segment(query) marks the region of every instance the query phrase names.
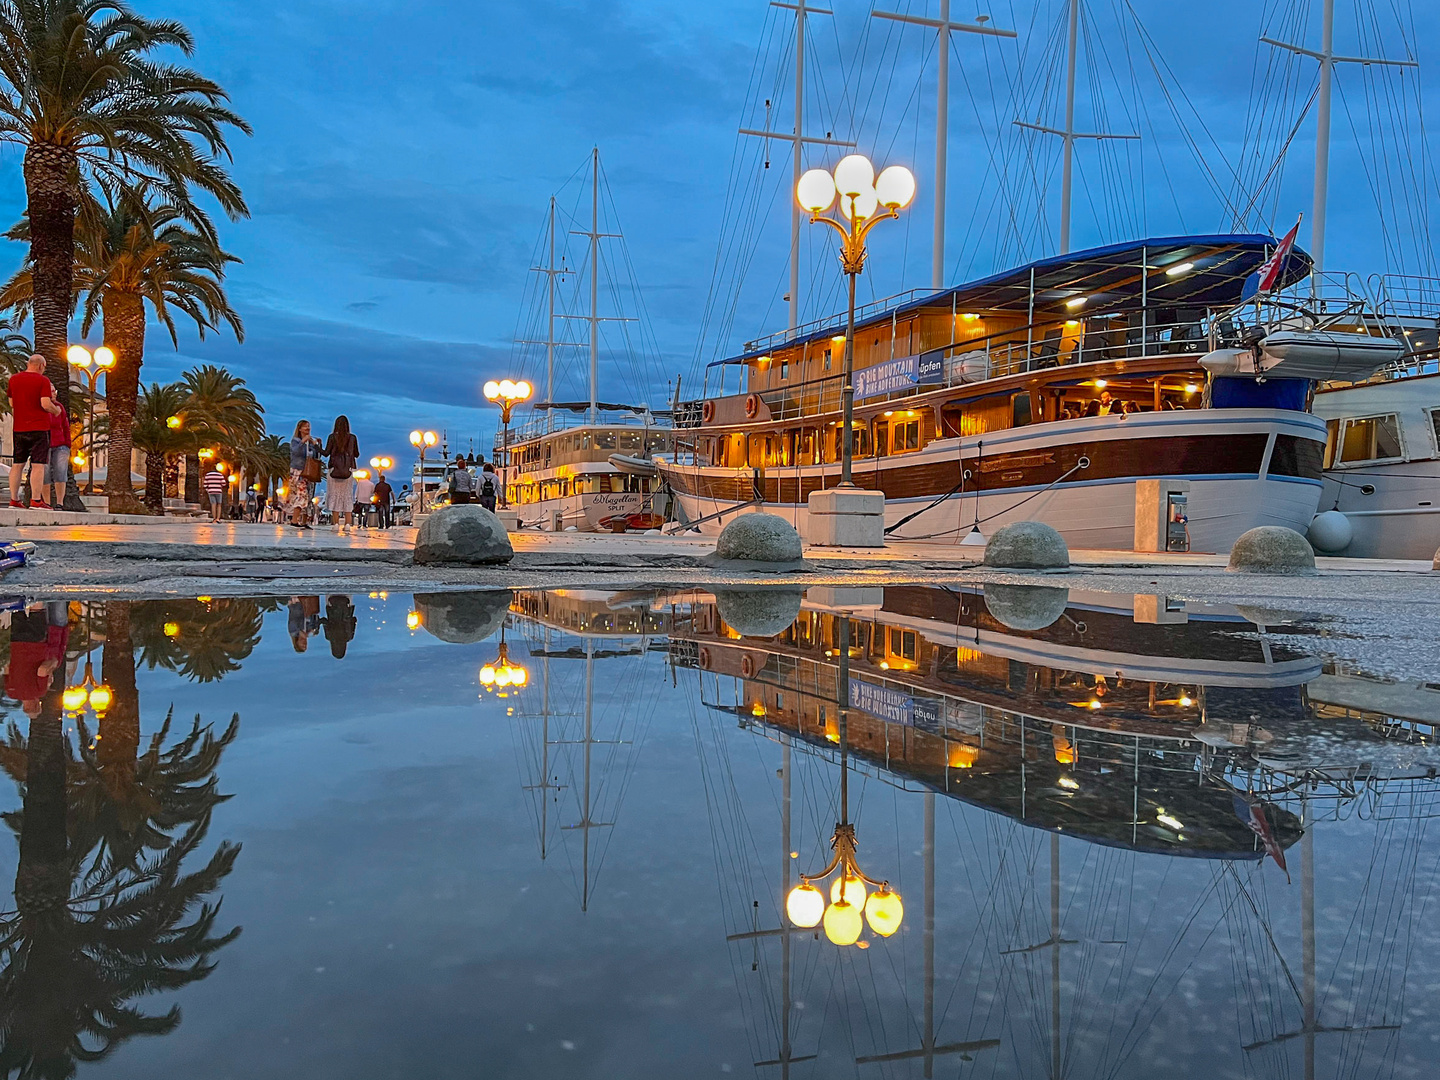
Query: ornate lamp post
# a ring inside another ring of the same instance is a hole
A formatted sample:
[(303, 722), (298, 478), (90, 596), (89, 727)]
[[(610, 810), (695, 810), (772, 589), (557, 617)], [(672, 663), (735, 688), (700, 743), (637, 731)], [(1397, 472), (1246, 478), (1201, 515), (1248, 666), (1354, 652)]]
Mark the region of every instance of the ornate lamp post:
[(533, 391), (531, 384), (525, 381), (512, 381), (507, 379), (499, 381), (489, 380), (482, 389), (486, 400), (500, 405), (503, 430), (502, 446), (503, 450), (502, 477), (500, 500), (502, 506), (508, 505), (506, 492), (508, 487), (508, 428), (512, 411), (515, 405), (529, 399)]
[[(86, 454), (89, 464), (89, 472), (85, 494), (94, 494), (94, 461), (95, 451), (94, 412), (98, 379), (115, 366), (117, 360), (113, 350), (103, 345), (95, 349), (93, 355), (85, 346), (71, 345), (67, 351), (67, 360), (69, 364), (83, 372), (87, 376), (89, 391), (87, 433), (89, 444)], [(125, 465), (128, 476), (129, 466), (128, 461)]]
[(418, 486), (419, 492), (419, 503), (418, 514), (424, 514), (425, 471), (424, 466), (426, 449), (435, 446), (438, 440), (437, 434), (432, 430), (415, 430), (410, 433), (409, 439), (412, 445), (419, 449), (420, 473)]
[[(835, 229), (841, 236), (840, 263), (848, 281), (848, 306), (844, 353), (842, 464), (841, 486), (852, 486), (853, 424), (853, 340), (856, 278), (863, 270), (867, 252), (864, 239), (879, 221), (899, 217), (899, 211), (910, 204), (916, 191), (915, 179), (907, 168), (897, 165), (887, 167), (877, 177), (872, 163), (864, 155), (854, 154), (842, 159), (832, 174), (822, 169), (812, 169), (802, 175), (796, 187), (797, 204), (810, 213), (810, 223), (823, 223)], [(838, 194), (841, 220), (825, 216), (825, 212), (836, 202)]]

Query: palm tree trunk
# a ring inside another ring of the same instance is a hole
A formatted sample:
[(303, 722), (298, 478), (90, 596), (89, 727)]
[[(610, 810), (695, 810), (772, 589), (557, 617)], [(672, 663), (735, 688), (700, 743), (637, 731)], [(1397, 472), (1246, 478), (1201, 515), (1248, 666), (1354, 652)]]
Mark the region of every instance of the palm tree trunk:
[[(46, 372), (55, 389), (56, 399), (69, 413), (69, 372), (66, 356), (68, 344), (68, 323), (72, 310), (75, 214), (79, 195), (75, 186), (76, 156), (72, 150), (43, 142), (33, 142), (27, 146), (23, 167), (28, 199), (33, 288), (32, 318), (35, 350), (46, 357)], [(67, 480), (64, 501), (65, 510), (85, 512), (73, 474)]]
[(145, 493), (145, 504), (152, 510), (158, 513), (163, 513), (167, 464), (165, 455), (158, 453), (147, 451), (145, 461), (146, 484)]
[(106, 492), (110, 513), (147, 513), (145, 506), (135, 495), (131, 479), (132, 431), (137, 401), (145, 338), (145, 314), (142, 297), (135, 293), (107, 290), (103, 297), (103, 337), (116, 354), (116, 363), (106, 376), (107, 409), (109, 420)]
[(184, 499), (186, 503), (197, 504), (201, 502), (200, 483), (201, 472), (200, 461), (197, 453), (190, 453), (185, 456), (185, 468)]
[(15, 897), (17, 910), (26, 917), (53, 915), (63, 907), (70, 895), (70, 872), (68, 861), (66, 778), (67, 767), (60, 694), (58, 690), (46, 694), (38, 715), (30, 721)]
[(133, 789), (140, 743), (140, 719), (129, 602), (105, 602), (105, 639), (102, 649), (102, 680), (111, 687), (113, 695), (111, 707), (100, 720), (97, 759), (106, 789), (117, 799)]

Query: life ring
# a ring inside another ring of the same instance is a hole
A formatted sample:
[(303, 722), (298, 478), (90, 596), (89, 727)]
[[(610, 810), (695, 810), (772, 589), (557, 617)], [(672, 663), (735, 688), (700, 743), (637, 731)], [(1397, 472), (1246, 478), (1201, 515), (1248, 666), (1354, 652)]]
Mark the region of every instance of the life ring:
[(758, 395), (754, 394), (748, 394), (744, 405), (746, 418), (752, 418), (756, 416), (759, 410), (760, 402)]
[(741, 659), (741, 672), (743, 678), (750, 679), (756, 675), (756, 665), (753, 657), (746, 655)]
[(706, 647), (701, 647), (698, 652), (698, 663), (701, 670), (710, 670), (711, 664), (711, 657), (710, 650)]
[(702, 422), (709, 423), (713, 421), (715, 413), (715, 406), (713, 400), (704, 400), (702, 407)]

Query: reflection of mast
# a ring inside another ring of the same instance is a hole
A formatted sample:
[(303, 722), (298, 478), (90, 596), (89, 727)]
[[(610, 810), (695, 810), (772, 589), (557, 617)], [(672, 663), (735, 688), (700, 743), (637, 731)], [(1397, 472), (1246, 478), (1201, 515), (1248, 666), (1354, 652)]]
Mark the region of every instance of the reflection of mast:
[(1301, 1000), (1303, 1020), (1301, 1028), (1243, 1047), (1247, 1052), (1266, 1046), (1281, 1043), (1297, 1037), (1304, 1037), (1304, 1080), (1315, 1080), (1316, 1034), (1400, 1030), (1401, 1024), (1391, 1024), (1330, 1027), (1318, 1025), (1317, 1007), (1314, 870), (1313, 822), (1310, 818), (1308, 802), (1302, 801), (1302, 822), (1304, 830), (1300, 842), (1302, 862), (1301, 878), (1302, 982)]
[(614, 825), (611, 821), (597, 822), (592, 820), (591, 787), (592, 765), (592, 749), (595, 745), (620, 744), (624, 740), (597, 740), (593, 738), (593, 638), (586, 638), (585, 736), (583, 740), (561, 740), (555, 745), (570, 744), (584, 745), (584, 771), (582, 817), (580, 821), (564, 827), (568, 830), (581, 830), (583, 835), (582, 858), (582, 912), (588, 909), (590, 829)]
[(524, 785), (523, 791), (541, 791), (540, 852), (542, 861), (546, 859), (548, 838), (548, 791), (563, 791), (564, 785), (550, 784), (548, 751), (552, 743), (549, 739), (550, 703), (550, 682), (549, 675), (551, 632), (547, 626), (545, 633), (545, 654), (542, 665), (542, 755), (540, 784)]
[(1048, 939), (1027, 947), (1002, 951), (1002, 955), (1031, 953), (1049, 948), (1054, 950), (1051, 955), (1052, 992), (1051, 997), (1051, 1080), (1059, 1080), (1061, 1064), (1060, 965), (1060, 947), (1078, 944), (1077, 940), (1060, 938), (1060, 858), (1059, 833), (1052, 833), (1050, 849), (1050, 901), (1051, 931)]
[(924, 1024), (921, 1047), (890, 1053), (856, 1058), (857, 1064), (897, 1061), (918, 1058), (924, 1058), (924, 1078), (933, 1077), (934, 1057), (956, 1053), (968, 1056), (969, 1051), (999, 1047), (999, 1039), (982, 1040), (937, 1046), (935, 1042), (934, 1003), (935, 968), (934, 960), (935, 944), (935, 793), (927, 791), (924, 796), (924, 843), (923, 850), (925, 869), (924, 902)]

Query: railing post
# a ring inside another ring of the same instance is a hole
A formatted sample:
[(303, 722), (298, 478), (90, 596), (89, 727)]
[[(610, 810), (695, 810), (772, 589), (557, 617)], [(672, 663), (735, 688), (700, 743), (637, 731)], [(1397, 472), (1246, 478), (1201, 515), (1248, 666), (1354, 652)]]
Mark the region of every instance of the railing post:
[(1142, 298), (1141, 327), (1142, 333), (1140, 343), (1141, 348), (1140, 355), (1145, 356), (1148, 343), (1148, 246), (1142, 245), (1142, 260), (1141, 264), (1142, 278)]

